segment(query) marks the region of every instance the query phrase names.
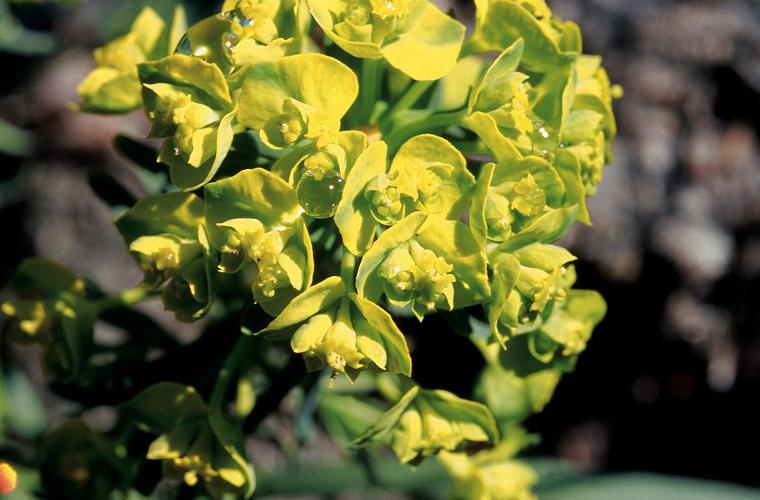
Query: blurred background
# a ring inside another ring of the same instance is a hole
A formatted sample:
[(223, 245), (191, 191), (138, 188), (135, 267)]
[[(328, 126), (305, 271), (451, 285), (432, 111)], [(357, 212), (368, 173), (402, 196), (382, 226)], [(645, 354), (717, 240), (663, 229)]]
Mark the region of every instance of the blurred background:
[[(675, 474), (760, 486), (755, 456), (760, 446), (760, 406), (754, 404), (760, 394), (760, 0), (551, 0), (550, 5), (558, 16), (578, 22), (584, 34), (585, 52), (602, 55), (612, 81), (623, 85), (626, 95), (615, 104), (620, 133), (615, 145), (615, 158), (590, 206), (594, 227), (577, 227), (566, 240), (579, 259), (579, 287), (599, 289), (610, 308), (574, 372), (563, 379), (552, 402), (526, 424), (544, 437), (530, 455), (561, 457), (583, 471), (646, 471)], [(91, 48), (125, 31), (142, 4), (136, 1), (0, 2), (0, 282), (5, 282), (23, 257), (36, 254), (62, 262), (110, 293), (134, 285), (141, 279), (112, 223), (113, 212), (94, 194), (93, 185), (115, 179), (123, 189), (124, 203), (142, 194), (139, 180), (112, 147), (117, 132), (141, 138), (148, 127), (140, 112), (118, 117), (87, 115), (69, 110), (78, 83), (92, 67)], [(17, 413), (15, 425), (32, 432), (67, 415), (68, 406), (46, 390), (35, 352), (2, 343), (7, 389), (44, 407), (48, 422)], [(459, 339), (452, 335), (434, 347), (435, 366), (459, 360)], [(421, 383), (441, 377), (424, 355), (415, 369)], [(443, 385), (467, 393), (471, 378), (454, 372)], [(213, 12), (215, 2), (191, 2), (191, 18)], [(160, 321), (173, 322), (155, 303), (153, 311)], [(94, 409), (92, 419), (109, 419), (107, 410)], [(452, 6), (465, 15), (473, 8), (463, 3)], [(477, 358), (462, 371), (476, 373)], [(182, 334), (191, 339), (195, 332), (190, 327)]]

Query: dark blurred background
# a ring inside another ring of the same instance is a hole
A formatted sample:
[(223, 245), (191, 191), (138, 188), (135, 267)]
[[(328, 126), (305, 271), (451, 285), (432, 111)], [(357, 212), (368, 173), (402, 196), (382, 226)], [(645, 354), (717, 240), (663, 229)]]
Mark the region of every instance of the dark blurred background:
[[(588, 471), (644, 470), (760, 485), (754, 458), (760, 446), (760, 405), (754, 404), (760, 394), (760, 0), (550, 0), (556, 14), (581, 24), (586, 52), (602, 55), (612, 80), (625, 88), (625, 97), (616, 103), (620, 134), (615, 144), (615, 158), (590, 206), (594, 227), (577, 227), (566, 240), (579, 259), (579, 286), (600, 290), (609, 303), (609, 312), (579, 362), (576, 373), (566, 376), (546, 410), (528, 420), (528, 427), (544, 436), (532, 455), (561, 457)], [(111, 147), (118, 132), (140, 138), (148, 128), (140, 112), (117, 118), (79, 114), (68, 109), (78, 83), (91, 67), (91, 48), (124, 31), (141, 6), (137, 1), (85, 1), (54, 5), (0, 0), (0, 281), (5, 282), (22, 257), (35, 254), (61, 261), (109, 292), (134, 285), (141, 278), (111, 223), (113, 212), (93, 193), (92, 184), (113, 177), (123, 186), (124, 203), (142, 194), (139, 180)], [(22, 367), (54, 424), (67, 412), (65, 403), (46, 392), (35, 353), (3, 344), (3, 362)], [(461, 365), (461, 338), (442, 334), (435, 353), (437, 368), (448, 358)], [(445, 385), (468, 391), (470, 379), (454, 370)], [(191, 3), (191, 16), (208, 14), (216, 7), (212, 1)], [(422, 357), (415, 369), (422, 380), (433, 377), (433, 366)], [(160, 320), (172, 324), (172, 319), (155, 304), (149, 306)], [(461, 371), (474, 374), (477, 357)], [(192, 326), (182, 334), (192, 337)]]

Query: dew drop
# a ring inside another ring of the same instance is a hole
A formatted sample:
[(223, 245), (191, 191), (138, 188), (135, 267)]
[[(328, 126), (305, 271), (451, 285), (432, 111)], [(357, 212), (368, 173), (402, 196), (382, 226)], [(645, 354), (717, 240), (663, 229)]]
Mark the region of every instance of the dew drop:
[(232, 32), (230, 32), (225, 35), (224, 40), (224, 45), (228, 50), (230, 49), (237, 44), (239, 40), (239, 36)]
[(192, 43), (189, 36), (187, 34), (183, 35), (174, 51), (175, 54), (188, 55), (188, 56), (193, 55)]
[(533, 154), (540, 156), (547, 160), (551, 161), (558, 146), (559, 139), (558, 135), (554, 129), (540, 120), (534, 120), (533, 133), (531, 134), (531, 138), (533, 146)]
[(340, 176), (334, 173), (328, 173), (318, 180), (307, 170), (299, 181), (297, 187), (296, 191), (299, 202), (307, 214), (316, 218), (327, 218), (333, 216), (341, 198), (344, 186), (344, 179)]
[(240, 15), (234, 11), (228, 11), (201, 20), (189, 28), (187, 32), (180, 40), (173, 53), (197, 57), (209, 62), (220, 65), (226, 70), (229, 65), (230, 50), (239, 42), (240, 28), (252, 25), (253, 21)]

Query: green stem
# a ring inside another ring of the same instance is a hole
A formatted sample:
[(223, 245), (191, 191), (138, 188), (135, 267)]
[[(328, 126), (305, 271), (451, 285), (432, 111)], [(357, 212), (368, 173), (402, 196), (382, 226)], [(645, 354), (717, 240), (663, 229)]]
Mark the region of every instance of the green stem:
[(363, 59), (362, 61), (360, 85), (359, 106), (357, 117), (359, 124), (365, 124), (369, 123), (373, 109), (379, 97), (382, 77), (383, 65), (383, 59)]
[(106, 297), (93, 301), (93, 305), (99, 314), (105, 311), (119, 307), (129, 306), (140, 302), (159, 293), (155, 288), (142, 284), (132, 288), (124, 290), (115, 295)]
[(356, 259), (354, 255), (349, 252), (347, 248), (343, 246), (343, 253), (341, 259), (341, 266), (340, 273), (344, 284), (349, 291), (353, 291), (354, 287), (354, 278)]
[(436, 81), (416, 81), (410, 85), (404, 93), (384, 115), (380, 122), (381, 128), (385, 128), (397, 113), (410, 109), (435, 82)]
[(230, 384), (236, 374), (238, 373), (243, 361), (250, 351), (250, 348), (254, 341), (254, 337), (247, 335), (242, 335), (238, 340), (222, 366), (210, 397), (209, 406), (213, 409), (221, 409)]
[(407, 123), (391, 131), (384, 139), (388, 146), (389, 152), (395, 152), (404, 142), (410, 138), (420, 134), (430, 132), (451, 126), (458, 125), (467, 114), (467, 110), (458, 110), (449, 112), (435, 113), (427, 117)]

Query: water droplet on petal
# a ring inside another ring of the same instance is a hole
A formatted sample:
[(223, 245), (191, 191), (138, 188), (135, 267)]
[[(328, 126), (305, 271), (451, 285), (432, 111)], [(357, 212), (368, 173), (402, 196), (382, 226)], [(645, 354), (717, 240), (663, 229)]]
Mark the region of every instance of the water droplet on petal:
[(187, 33), (183, 36), (175, 49), (174, 53), (197, 57), (226, 67), (231, 50), (239, 41), (241, 28), (252, 25), (253, 21), (243, 17), (233, 11), (228, 11), (201, 20), (189, 28)]
[(188, 56), (193, 54), (192, 42), (191, 42), (189, 37), (186, 33), (185, 35), (183, 35), (174, 51), (175, 54), (188, 55)]
[(239, 40), (239, 36), (232, 32), (230, 32), (225, 35), (224, 40), (224, 44), (227, 49), (230, 49), (237, 44)]
[(305, 171), (298, 183), (296, 191), (299, 202), (307, 214), (316, 218), (327, 218), (332, 216), (335, 212), (342, 195), (344, 184), (344, 179), (335, 173), (324, 175), (321, 179), (317, 180), (310, 171)]
[(554, 153), (558, 146), (559, 139), (558, 135), (554, 129), (540, 120), (534, 120), (533, 133), (531, 134), (531, 138), (533, 146), (533, 154), (540, 156), (547, 160), (551, 161), (553, 157)]

